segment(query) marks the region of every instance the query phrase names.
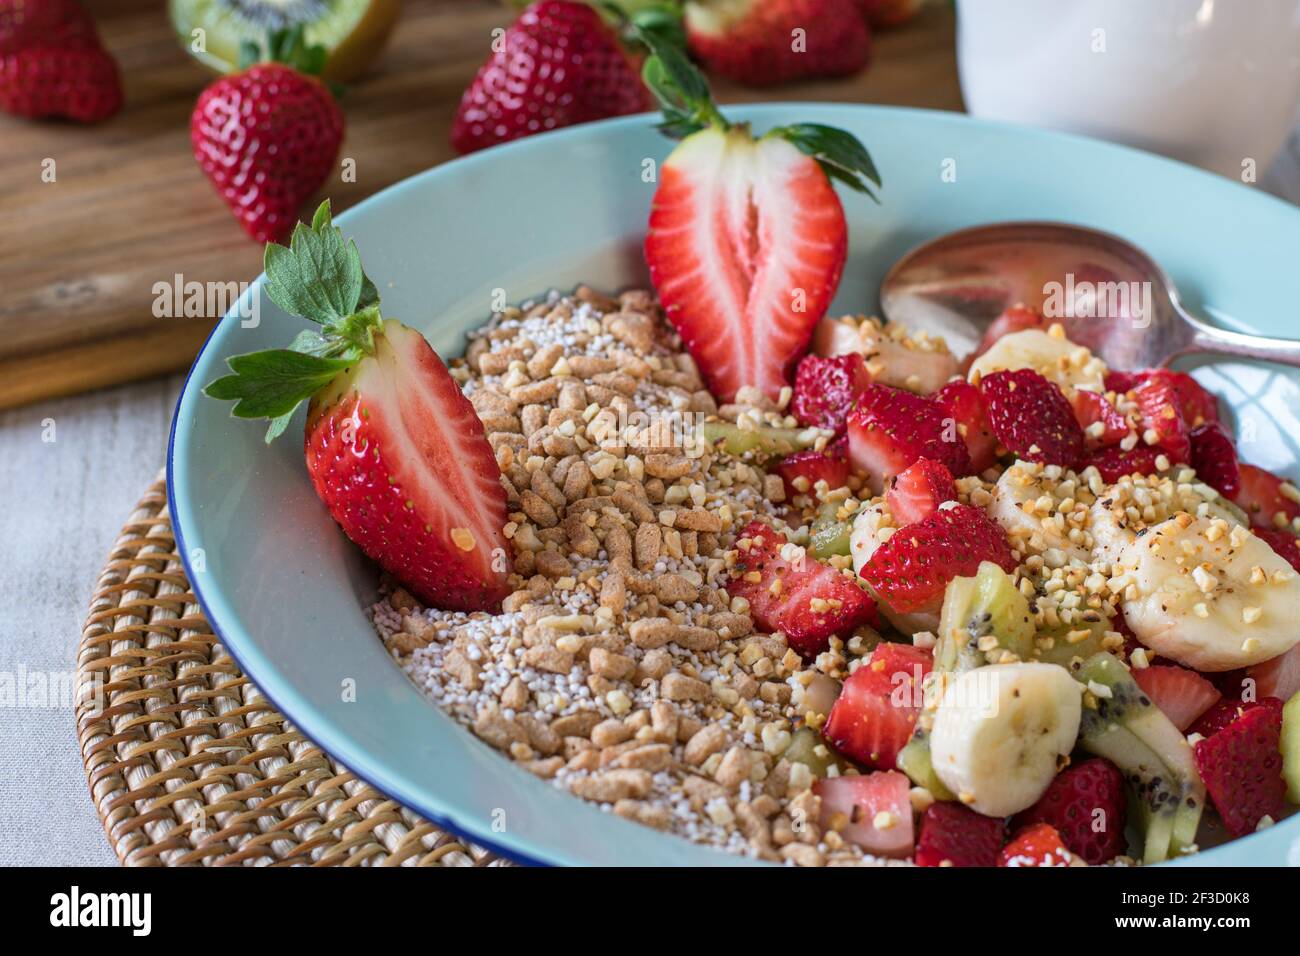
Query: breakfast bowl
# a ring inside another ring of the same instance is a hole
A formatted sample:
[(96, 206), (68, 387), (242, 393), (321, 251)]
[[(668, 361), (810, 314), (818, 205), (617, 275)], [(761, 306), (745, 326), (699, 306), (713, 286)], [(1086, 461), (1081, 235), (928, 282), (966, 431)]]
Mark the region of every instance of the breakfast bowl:
[[(221, 322), (193, 364), (175, 415), (168, 457), (170, 505), (180, 552), (208, 621), (247, 674), (303, 733), (376, 788), (440, 826), (521, 862), (572, 865), (728, 865), (754, 862), (639, 825), (577, 799), (507, 760), (426, 700), (378, 639), (367, 611), (379, 594), (380, 573), (341, 533), (311, 487), (296, 438), (305, 413), (300, 408), (283, 439), (267, 445), (262, 431), (202, 394), (233, 355), (285, 345), (304, 325), (269, 300), (262, 278)], [(934, 112), (848, 105), (770, 104), (727, 111), (760, 131), (796, 121), (823, 123), (853, 132), (870, 149), (883, 181), (879, 203), (845, 192), (842, 197), (849, 228), (849, 255), (830, 315), (876, 312), (878, 283), (895, 261), (921, 242), (953, 230), (1001, 220), (1057, 220), (1107, 230), (1141, 246), (1173, 276), (1190, 310), (1228, 328), (1277, 335), (1288, 333), (1287, 281), (1300, 240), (1300, 209), (1178, 163), (1114, 145)], [(608, 291), (647, 285), (642, 247), (658, 164), (670, 150), (650, 115), (639, 115), (548, 133), (446, 164), (392, 186), (339, 217), (339, 225), (356, 242), (389, 316), (415, 327), (445, 359), (463, 353), (467, 334), (508, 303), (526, 302), (585, 283)], [(1238, 360), (1196, 366), (1193, 375), (1229, 409), (1247, 460), (1293, 479), (1300, 475), (1300, 374)], [(1205, 865), (1277, 865), (1295, 859), (1300, 819), (1294, 816), (1260, 832), (1180, 860)]]

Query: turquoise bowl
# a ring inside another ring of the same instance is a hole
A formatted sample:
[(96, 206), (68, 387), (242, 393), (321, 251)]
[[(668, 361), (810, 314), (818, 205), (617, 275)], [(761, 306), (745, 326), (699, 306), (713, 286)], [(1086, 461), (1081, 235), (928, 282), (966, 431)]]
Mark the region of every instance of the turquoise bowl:
[[(172, 516), (189, 577), (211, 624), (250, 677), (302, 731), (361, 777), (433, 822), (518, 860), (550, 864), (723, 865), (749, 862), (616, 818), (533, 777), (476, 739), (422, 697), (377, 641), (363, 612), (375, 593), (377, 572), (340, 533), (311, 489), (302, 459), (301, 421), (269, 448), (262, 442), (263, 426), (231, 418), (227, 405), (203, 398), (199, 388), (223, 373), (229, 355), (287, 344), (304, 322), (281, 313), (262, 293), (260, 279), (248, 293), (260, 297), (260, 324), (246, 329), (235, 310), (221, 322), (194, 363), (175, 416), (168, 460)], [(1144, 247), (1173, 275), (1190, 308), (1226, 326), (1278, 335), (1296, 334), (1292, 281), (1300, 238), (1300, 210), (1239, 184), (1145, 153), (1081, 138), (982, 122), (957, 114), (863, 106), (800, 103), (727, 109), (762, 129), (795, 121), (823, 122), (855, 132), (869, 147), (884, 177), (881, 206), (855, 194), (843, 196), (851, 231), (849, 259), (833, 312), (875, 311), (879, 278), (902, 253), (927, 238), (973, 224), (1019, 219), (1061, 219), (1113, 231)], [(514, 302), (581, 282), (610, 290), (645, 281), (639, 246), (654, 186), (641, 175), (648, 159), (659, 163), (672, 148), (644, 114), (547, 134), (439, 166), (386, 189), (340, 217), (382, 294), (384, 313), (421, 329), (443, 356), (458, 354), (466, 331), (487, 318), (495, 295)], [(1233, 409), (1245, 459), (1300, 478), (1300, 374), (1234, 360), (1204, 364), (1195, 373)], [(1280, 864), (1300, 857), (1300, 816), (1187, 861), (1207, 865)]]

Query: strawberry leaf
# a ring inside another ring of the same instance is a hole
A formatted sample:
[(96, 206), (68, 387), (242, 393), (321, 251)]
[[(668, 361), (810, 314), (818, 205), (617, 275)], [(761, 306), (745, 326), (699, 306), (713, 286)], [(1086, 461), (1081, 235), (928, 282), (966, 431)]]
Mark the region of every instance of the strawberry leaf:
[(272, 418), (267, 441), (282, 433), (289, 417), (301, 402), (332, 381), (337, 374), (346, 369), (360, 357), (358, 353), (328, 358), (291, 349), (275, 349), (233, 356), (226, 361), (233, 372), (208, 384), (202, 391), (211, 398), (236, 402), (231, 414), (241, 418)]
[(668, 27), (668, 21), (645, 19), (634, 22), (635, 36), (651, 53), (643, 65), (642, 78), (659, 103), (665, 119), (658, 128), (670, 137), (681, 138), (711, 125), (726, 129), (728, 125), (711, 100), (708, 84), (703, 75), (686, 57), (678, 32)]
[[(267, 296), (285, 311), (327, 326), (337, 323), (356, 312), (364, 289), (368, 285), (355, 242), (343, 238), (341, 230), (332, 225), (329, 204), (327, 199), (318, 209), (310, 227), (300, 222), (295, 226), (288, 248), (272, 242), (267, 245), (264, 257)], [(378, 296), (370, 282), (367, 295)]]
[(817, 161), (827, 176), (871, 197), (875, 201), (879, 201), (868, 185), (867, 180), (879, 188), (883, 183), (869, 153), (858, 139), (846, 131), (820, 124), (796, 124), (774, 129), (767, 134), (785, 139), (797, 148)]

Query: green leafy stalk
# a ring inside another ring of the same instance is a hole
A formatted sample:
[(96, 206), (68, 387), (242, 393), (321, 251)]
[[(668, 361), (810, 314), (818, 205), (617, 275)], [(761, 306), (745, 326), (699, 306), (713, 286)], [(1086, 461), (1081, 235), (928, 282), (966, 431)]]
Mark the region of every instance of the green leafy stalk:
[(324, 46), (319, 44), (308, 44), (305, 39), (304, 25), (300, 23), (290, 28), (269, 30), (264, 45), (248, 39), (240, 44), (239, 70), (244, 70), (260, 62), (276, 62), (286, 64), (305, 74), (319, 76), (326, 63), (328, 52)]
[(264, 256), (265, 292), (274, 303), (287, 312), (318, 324), (320, 329), (303, 329), (286, 349), (274, 349), (234, 356), (227, 360), (232, 373), (208, 384), (202, 391), (211, 398), (236, 402), (231, 412), (235, 417), (271, 420), (265, 439), (268, 443), (284, 431), (297, 406), (365, 356), (374, 353), (374, 335), (382, 326), (377, 288), (365, 274), (355, 242), (343, 238), (341, 230), (333, 225), (328, 199), (318, 207), (310, 226), (298, 222), (287, 247), (268, 242)]

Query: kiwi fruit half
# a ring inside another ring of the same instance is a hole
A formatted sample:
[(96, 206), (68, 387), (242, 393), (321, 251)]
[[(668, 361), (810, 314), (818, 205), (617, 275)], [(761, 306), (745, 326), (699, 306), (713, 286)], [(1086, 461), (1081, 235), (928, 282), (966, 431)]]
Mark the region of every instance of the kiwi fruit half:
[[(265, 47), (269, 32), (302, 26), (305, 43), (325, 48), (326, 61), (321, 78), (335, 82), (349, 82), (363, 71), (384, 45), (400, 10), (400, 0), (169, 0), (170, 17), (182, 43), (198, 59), (221, 73), (239, 69), (241, 44), (251, 41)], [(202, 44), (197, 44), (195, 30), (202, 30)]]

